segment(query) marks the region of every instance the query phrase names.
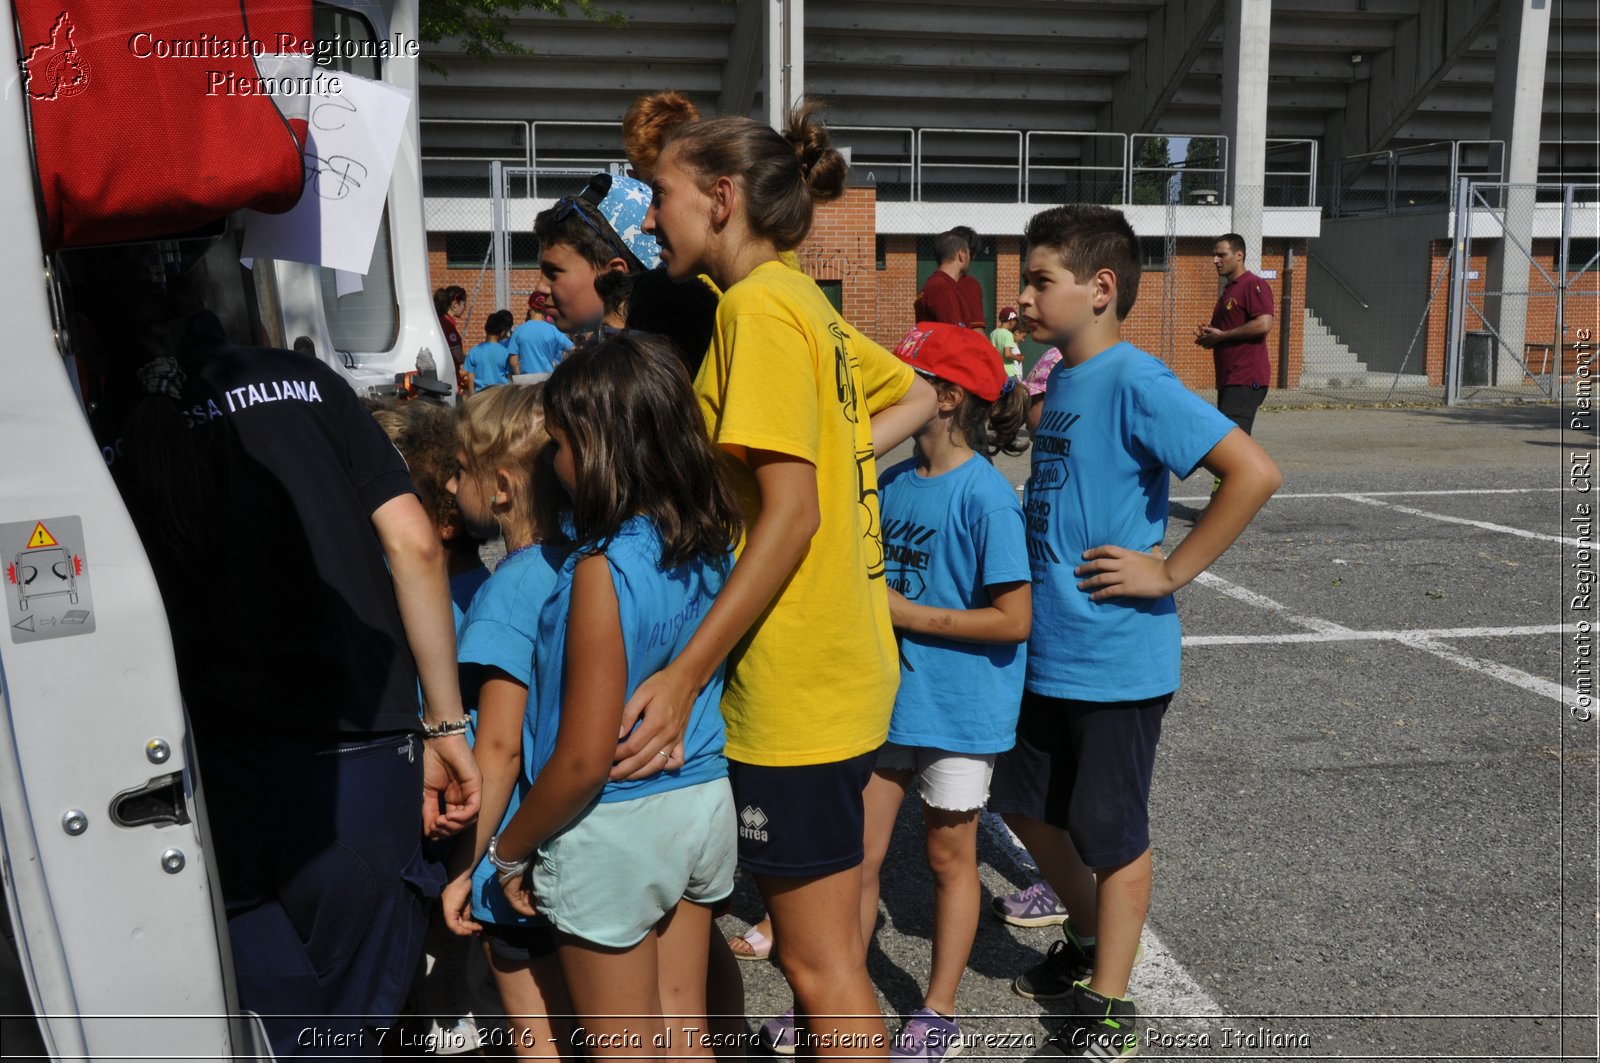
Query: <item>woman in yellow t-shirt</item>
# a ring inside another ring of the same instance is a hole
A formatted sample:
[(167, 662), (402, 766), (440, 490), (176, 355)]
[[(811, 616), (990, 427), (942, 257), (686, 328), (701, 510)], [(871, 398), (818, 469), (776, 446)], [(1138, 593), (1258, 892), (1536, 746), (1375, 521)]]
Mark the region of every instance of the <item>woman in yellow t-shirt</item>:
[(877, 502), (875, 457), (899, 443), (934, 413), (933, 388), (843, 320), (811, 279), (780, 261), (810, 230), (814, 203), (840, 197), (848, 167), (809, 104), (795, 111), (784, 134), (749, 119), (729, 116), (684, 125), (671, 134), (656, 166), (653, 202), (643, 228), (655, 236), (674, 280), (705, 273), (723, 293), (710, 350), (694, 384), (710, 432), (732, 468), (745, 510), (747, 532), (730, 578), (682, 655), (638, 688), (623, 722), (644, 716), (620, 748), (615, 776), (633, 777), (681, 763), (680, 738), (692, 699), (725, 656), (729, 664), (724, 704), (731, 778), (740, 815), (740, 863), (754, 875), (772, 916), (778, 962), (794, 991), (799, 1020), (818, 1055), (885, 1056), (888, 1040), (867, 973), (858, 913), (862, 851), (862, 792), (884, 740), (898, 682), (898, 661), (888, 610)]

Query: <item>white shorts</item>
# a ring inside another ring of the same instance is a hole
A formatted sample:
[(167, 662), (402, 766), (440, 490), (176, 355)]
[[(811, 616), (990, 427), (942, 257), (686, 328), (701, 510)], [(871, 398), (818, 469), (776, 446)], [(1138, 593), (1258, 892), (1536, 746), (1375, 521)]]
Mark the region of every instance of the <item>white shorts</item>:
[(943, 811), (975, 811), (984, 807), (988, 797), (990, 780), (996, 759), (995, 754), (965, 754), (927, 747), (912, 747), (889, 742), (880, 747), (876, 768), (885, 772), (912, 772), (924, 805)]

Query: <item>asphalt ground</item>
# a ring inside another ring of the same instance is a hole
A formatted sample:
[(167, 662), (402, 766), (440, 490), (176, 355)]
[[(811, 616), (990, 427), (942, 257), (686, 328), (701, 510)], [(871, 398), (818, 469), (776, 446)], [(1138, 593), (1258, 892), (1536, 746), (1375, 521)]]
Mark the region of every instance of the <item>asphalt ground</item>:
[[(1258, 417), (1255, 435), (1283, 467), (1285, 484), (1237, 544), (1178, 599), (1185, 630), (1184, 683), (1166, 719), (1151, 801), (1156, 880), (1143, 958), (1131, 989), (1144, 1017), (1144, 1058), (1497, 1059), (1597, 1058), (1596, 725), (1571, 716), (1573, 681), (1560, 627), (1587, 616), (1567, 608), (1561, 582), (1577, 555), (1569, 518), (1579, 497), (1567, 484), (1573, 452), (1594, 452), (1594, 437), (1567, 430), (1553, 405), (1459, 409), (1269, 409)], [(987, 914), (987, 899), (1031, 883), (1031, 865), (996, 819), (986, 818), (979, 850), (986, 908), (959, 1000), (968, 1058), (1016, 1058), (1053, 1028), (1047, 1010), (1010, 992), (1010, 979), (1039, 958), (1058, 931), (1009, 928)], [(932, 883), (923, 860), (916, 798), (903, 808), (884, 875), (882, 913), (868, 965), (890, 1022), (920, 1005), (930, 957)], [(772, 963), (742, 963), (752, 1026), (789, 1006), (787, 987)], [(1174, 486), (1168, 548), (1187, 534), (1211, 487), (1205, 473)], [(741, 881), (725, 930), (734, 934), (761, 913), (753, 886)], [(1019, 485), (1027, 475), (1027, 456), (996, 462)]]

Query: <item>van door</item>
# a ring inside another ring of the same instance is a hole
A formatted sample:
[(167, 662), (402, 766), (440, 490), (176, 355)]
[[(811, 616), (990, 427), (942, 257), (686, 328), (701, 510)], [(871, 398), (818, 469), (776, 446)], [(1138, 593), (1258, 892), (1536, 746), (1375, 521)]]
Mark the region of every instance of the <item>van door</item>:
[[(192, 759), (162, 603), (142, 548), (92, 435), (56, 337), (51, 285), (38, 234), (24, 100), (14, 76), (0, 110), (0, 210), (0, 289), (6, 293), (6, 338), (0, 345), (0, 591), (0, 823), (6, 904), (45, 1045), (53, 1057), (231, 1059), (249, 1036), (234, 1028), (227, 947), (197, 805)], [(0, 34), (0, 70), (18, 71), (15, 33), (9, 23)]]

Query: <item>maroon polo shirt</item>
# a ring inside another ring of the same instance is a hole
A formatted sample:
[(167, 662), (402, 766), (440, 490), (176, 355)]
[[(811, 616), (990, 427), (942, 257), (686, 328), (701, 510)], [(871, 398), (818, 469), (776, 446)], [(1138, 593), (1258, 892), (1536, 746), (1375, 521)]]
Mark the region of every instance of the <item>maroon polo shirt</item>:
[[(1212, 349), (1217, 387), (1234, 386), (1266, 387), (1270, 385), (1271, 371), (1266, 336), (1255, 339), (1221, 343)], [(1217, 303), (1210, 322), (1212, 327), (1225, 331), (1234, 329), (1257, 317), (1275, 313), (1274, 295), (1268, 283), (1253, 273), (1246, 270), (1225, 287)]]

